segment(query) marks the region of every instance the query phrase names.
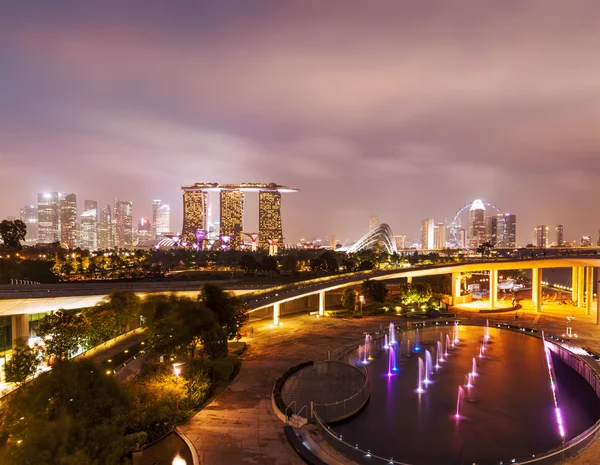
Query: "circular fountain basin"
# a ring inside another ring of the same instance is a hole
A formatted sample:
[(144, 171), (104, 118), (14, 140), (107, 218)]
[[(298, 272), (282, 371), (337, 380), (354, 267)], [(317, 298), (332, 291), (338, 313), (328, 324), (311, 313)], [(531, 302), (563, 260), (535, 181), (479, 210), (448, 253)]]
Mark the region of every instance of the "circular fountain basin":
[[(413, 465), (460, 464), (508, 464), (531, 458), (563, 445), (563, 439), (559, 432), (544, 345), (541, 339), (518, 332), (489, 328), (490, 337), (481, 358), (480, 352), (485, 330), (475, 326), (460, 326), (458, 345), (450, 348), (448, 357), (434, 372), (422, 393), (418, 392), (419, 365), (423, 365), (429, 350), (435, 367), (440, 331), (445, 347), (446, 333), (454, 340), (453, 326), (420, 328), (420, 349), (415, 351), (416, 332), (398, 333), (395, 357), (398, 369), (390, 375), (389, 349), (383, 347), (383, 342), (372, 350), (377, 353), (368, 366), (371, 389), (371, 399), (360, 412), (348, 420), (331, 425), (331, 429), (342, 435), (345, 441), (378, 456)], [(552, 357), (558, 388), (558, 401), (565, 429), (565, 442), (577, 436), (592, 426), (600, 417), (600, 401), (593, 390), (581, 376), (557, 357)], [(472, 379), (472, 386), (468, 387), (467, 373), (472, 373), (474, 356), (476, 361), (476, 374)], [(374, 457), (351, 456), (357, 462), (374, 463)], [(464, 394), (456, 417), (459, 385)], [(407, 356), (408, 338), (413, 346)], [(400, 342), (404, 344), (399, 354)]]

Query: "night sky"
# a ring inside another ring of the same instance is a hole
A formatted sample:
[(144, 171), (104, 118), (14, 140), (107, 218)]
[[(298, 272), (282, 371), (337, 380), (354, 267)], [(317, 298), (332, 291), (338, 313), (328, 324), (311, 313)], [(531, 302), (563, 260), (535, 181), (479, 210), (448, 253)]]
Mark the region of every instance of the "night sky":
[[(600, 228), (600, 22), (600, 3), (596, 0), (355, 1), (351, 0), (253, 1), (51, 1), (1, 0), (0, 13), (0, 218), (18, 214), (20, 206), (37, 201), (37, 191), (76, 192), (81, 210), (84, 198), (112, 204), (115, 197), (134, 202), (134, 220), (150, 214), (153, 197), (173, 204), (173, 230), (181, 229), (181, 185), (196, 182), (275, 182), (300, 188), (299, 193), (285, 195), (283, 203), (284, 234), (289, 241), (333, 234), (356, 239), (368, 229), (369, 214), (376, 212), (397, 233), (417, 238), (422, 217), (443, 221), (476, 197), (517, 215), (519, 243), (531, 242), (534, 225), (565, 223), (565, 240), (593, 234)], [(248, 196), (246, 231), (257, 230), (256, 197)]]

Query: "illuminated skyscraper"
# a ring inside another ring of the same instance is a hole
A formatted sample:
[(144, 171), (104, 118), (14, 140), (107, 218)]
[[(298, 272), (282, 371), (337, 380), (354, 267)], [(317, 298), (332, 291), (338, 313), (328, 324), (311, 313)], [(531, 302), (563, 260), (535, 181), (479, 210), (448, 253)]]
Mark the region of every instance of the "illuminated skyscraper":
[(434, 226), (434, 249), (439, 250), (446, 248), (446, 225), (443, 223), (439, 223)]
[(496, 225), (495, 242), (491, 243), (497, 247), (516, 247), (516, 215), (507, 213), (503, 214), (496, 214)]
[(395, 235), (394, 237), (396, 244), (397, 251), (398, 250), (404, 250), (406, 247), (406, 236), (404, 235)]
[(82, 249), (89, 250), (96, 250), (98, 247), (98, 223), (97, 221), (98, 217), (97, 202), (92, 200), (85, 200), (84, 205), (84, 211), (80, 216), (80, 239), (79, 244)]
[(434, 248), (434, 241), (435, 237), (434, 232), (434, 218), (428, 218), (421, 221), (421, 249), (426, 250), (430, 250)]
[(379, 214), (371, 214), (370, 217), (369, 226), (370, 226), (369, 230), (372, 231), (378, 228), (380, 224), (379, 219)]
[(148, 220), (144, 218), (140, 218), (138, 222), (136, 234), (136, 243), (153, 239), (154, 238), (153, 233), (153, 226)]
[(76, 194), (72, 193), (71, 194), (61, 193), (59, 194), (60, 212), (60, 242), (65, 245), (70, 249), (77, 247), (77, 207)]
[(111, 205), (105, 205), (100, 211), (97, 229), (98, 244), (98, 248), (102, 250), (106, 249), (110, 249), (114, 247), (114, 240), (112, 222)]
[(580, 241), (580, 246), (583, 247), (591, 247), (592, 245), (592, 241), (591, 236), (581, 236)]
[(468, 244), (468, 248), (475, 249), (485, 241), (485, 206), (481, 200), (477, 199), (473, 203), (470, 209), (469, 216)]
[(170, 204), (165, 204), (160, 200), (153, 200), (153, 216), (151, 225), (152, 229), (151, 233), (154, 238), (164, 235), (171, 232), (170, 223)]
[[(497, 216), (486, 216), (485, 219), (485, 233), (483, 241), (488, 242), (493, 246), (495, 246), (498, 240), (497, 233), (498, 220)], [(499, 220), (502, 221), (502, 219)]]
[(564, 228), (562, 224), (560, 224), (555, 227), (556, 245), (559, 247), (563, 247), (564, 243)]
[(115, 246), (121, 248), (125, 248), (133, 246), (134, 243), (133, 238), (132, 211), (132, 202), (128, 201), (117, 201), (115, 204), (114, 221), (115, 219)]
[(534, 230), (534, 246), (542, 248), (547, 248), (549, 240), (549, 229), (547, 225), (538, 225)]
[(239, 190), (224, 190), (220, 191), (220, 236), (230, 236), (229, 248), (236, 249), (243, 243), (243, 221), (244, 199), (244, 193)]
[(20, 218), (26, 225), (27, 229), (25, 241), (28, 245), (35, 245), (38, 241), (38, 211), (36, 206), (32, 205), (28, 205), (20, 209)]
[(195, 234), (196, 230), (207, 230), (207, 224), (208, 192), (199, 189), (194, 186), (182, 187), (183, 191), (183, 210), (184, 218), (182, 232), (182, 240), (191, 243), (195, 242), (196, 235)]
[(283, 237), (281, 214), (281, 195), (279, 192), (265, 191), (259, 191), (259, 247), (264, 248), (269, 247), (269, 240), (275, 240), (282, 241)]
[(57, 192), (53, 192), (49, 193), (38, 193), (38, 242), (41, 243), (48, 244), (60, 241), (60, 237), (59, 233), (60, 229), (60, 218), (59, 197)]

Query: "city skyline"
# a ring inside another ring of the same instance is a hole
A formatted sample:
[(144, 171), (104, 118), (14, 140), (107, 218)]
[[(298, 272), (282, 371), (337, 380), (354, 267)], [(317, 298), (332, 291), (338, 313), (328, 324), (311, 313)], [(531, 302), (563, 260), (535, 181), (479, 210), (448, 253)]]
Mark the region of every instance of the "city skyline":
[[(289, 239), (334, 233), (340, 241), (361, 237), (368, 228), (368, 216), (374, 212), (398, 234), (418, 238), (422, 218), (449, 219), (457, 207), (474, 198), (493, 200), (503, 210), (519, 217), (518, 243), (528, 243), (536, 224), (564, 224), (566, 239), (594, 235), (600, 224), (594, 201), (600, 194), (595, 178), (600, 174), (600, 138), (594, 125), (600, 118), (599, 62), (595, 48), (600, 39), (594, 20), (600, 12), (597, 2), (534, 1), (517, 4), (449, 1), (432, 9), (424, 5), (346, 3), (343, 18), (334, 3), (314, 4), (257, 1), (252, 10), (227, 1), (212, 9), (205, 5), (185, 6), (168, 11), (147, 2), (140, 8), (115, 6), (107, 3), (77, 6), (59, 1), (33, 9), (19, 3), (0, 5), (0, 60), (6, 64), (0, 94), (0, 160), (4, 169), (0, 206), (0, 217), (18, 216), (21, 207), (34, 202), (38, 192), (71, 192), (104, 205), (122, 197), (133, 202), (135, 218), (152, 218), (152, 200), (158, 198), (172, 206), (172, 225), (182, 224), (179, 187), (201, 177), (218, 181), (275, 179), (302, 189), (302, 194), (288, 198), (282, 219)], [(257, 207), (247, 194), (248, 230), (258, 230)]]

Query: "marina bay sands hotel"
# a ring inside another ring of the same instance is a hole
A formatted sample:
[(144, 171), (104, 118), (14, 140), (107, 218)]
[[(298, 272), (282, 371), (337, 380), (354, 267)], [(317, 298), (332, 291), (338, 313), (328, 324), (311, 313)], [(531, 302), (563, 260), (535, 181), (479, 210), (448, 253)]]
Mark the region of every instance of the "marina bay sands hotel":
[(299, 191), (294, 188), (278, 185), (274, 183), (252, 183), (230, 184), (208, 183), (197, 183), (187, 186), (182, 186), (183, 196), (183, 217), (182, 240), (191, 243), (202, 243), (207, 232), (208, 192), (218, 192), (220, 196), (220, 235), (221, 241), (228, 242), (229, 248), (238, 249), (243, 242), (243, 224), (244, 196), (245, 192), (258, 192), (259, 200), (259, 229), (258, 234), (249, 234), (255, 246), (257, 240), (259, 247), (266, 248), (273, 242), (277, 243), (283, 239), (281, 215), (281, 194)]

